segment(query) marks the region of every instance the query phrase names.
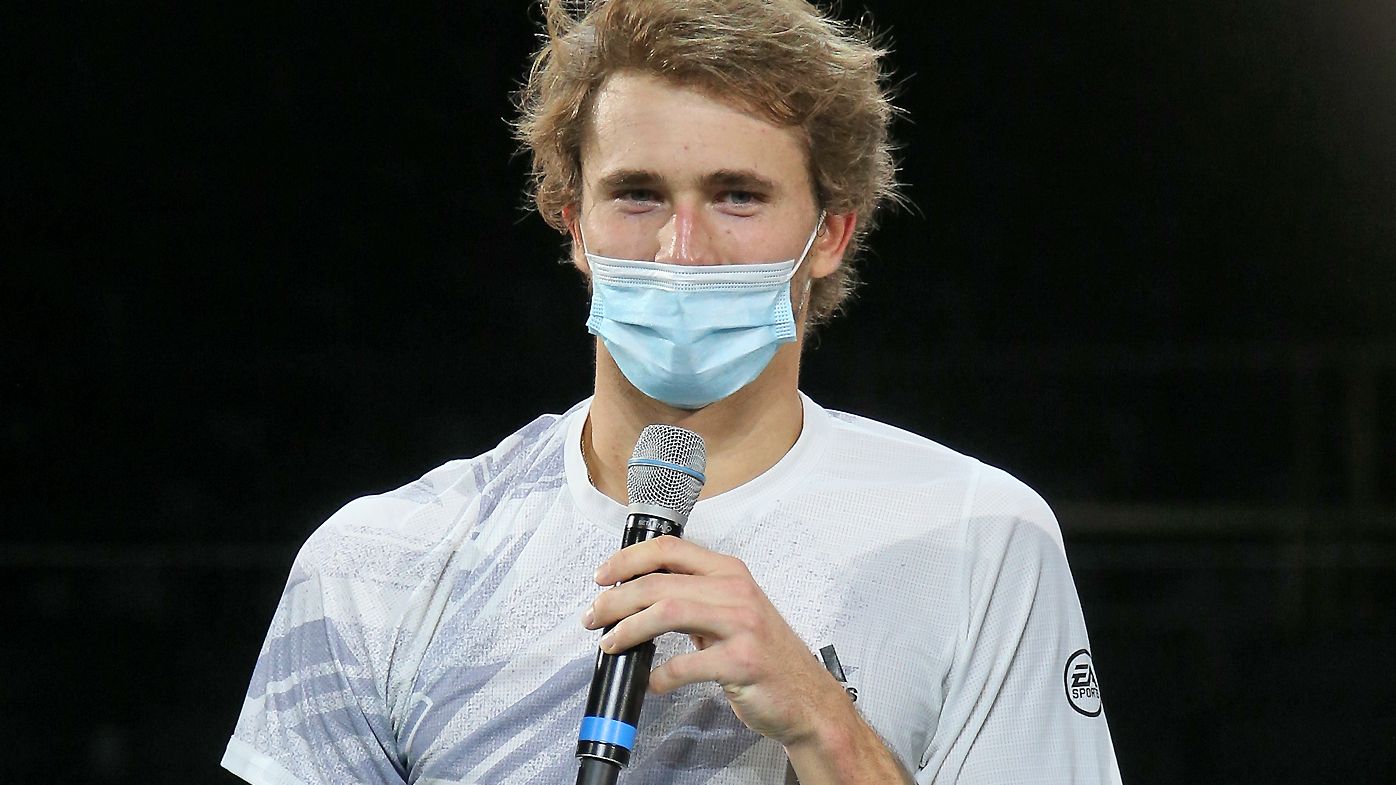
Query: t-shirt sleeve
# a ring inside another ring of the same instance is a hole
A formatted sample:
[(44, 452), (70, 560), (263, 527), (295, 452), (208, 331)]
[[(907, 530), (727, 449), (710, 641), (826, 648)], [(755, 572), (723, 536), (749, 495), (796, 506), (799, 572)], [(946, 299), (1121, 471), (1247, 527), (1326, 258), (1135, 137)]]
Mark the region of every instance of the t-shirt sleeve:
[(1039, 496), (1007, 474), (985, 467), (970, 497), (965, 522), (962, 585), (965, 614), (940, 719), (916, 777), (918, 785), (994, 783), (1120, 783), (1119, 772), (1103, 708), (1083, 616), (1055, 517)]
[(356, 569), (357, 557), (373, 545), (352, 533), (356, 506), (374, 502), (359, 499), (330, 519), (309, 539), (297, 557), (261, 652), (232, 738), (221, 765), (253, 785), (382, 785), (405, 782), (404, 767), (389, 714), (386, 679), (394, 627), (391, 592)]

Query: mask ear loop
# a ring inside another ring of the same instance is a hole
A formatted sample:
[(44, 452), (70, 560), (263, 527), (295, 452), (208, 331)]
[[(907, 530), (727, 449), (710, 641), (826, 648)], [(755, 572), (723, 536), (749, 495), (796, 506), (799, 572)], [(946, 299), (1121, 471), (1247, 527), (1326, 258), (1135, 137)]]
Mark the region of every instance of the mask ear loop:
[(577, 235), (584, 257), (588, 255), (587, 247), (581, 222), (581, 218), (579, 214), (576, 221), (576, 229)]
[[(821, 209), (815, 228), (811, 234), (796, 264), (791, 271), (789, 280), (793, 278), (805, 261), (812, 246), (819, 233), (825, 226), (826, 211)], [(806, 306), (812, 287), (812, 278), (807, 278), (805, 283), (804, 290), (799, 301), (799, 306), (794, 312), (794, 316), (800, 316)]]
[(788, 275), (787, 280), (791, 280), (796, 274), (807, 258), (815, 240), (818, 237), (820, 230), (824, 228), (825, 211), (821, 210), (815, 227), (808, 239), (796, 263)]

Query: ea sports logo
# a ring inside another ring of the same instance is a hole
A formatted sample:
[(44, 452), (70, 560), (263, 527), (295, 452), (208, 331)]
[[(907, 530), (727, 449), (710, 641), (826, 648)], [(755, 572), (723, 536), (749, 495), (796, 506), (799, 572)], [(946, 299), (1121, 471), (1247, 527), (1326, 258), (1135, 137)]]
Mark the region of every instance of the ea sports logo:
[(1067, 697), (1072, 707), (1079, 713), (1089, 717), (1099, 716), (1101, 712), (1101, 697), (1098, 683), (1089, 652), (1084, 648), (1072, 654), (1068, 660), (1064, 672), (1064, 685)]

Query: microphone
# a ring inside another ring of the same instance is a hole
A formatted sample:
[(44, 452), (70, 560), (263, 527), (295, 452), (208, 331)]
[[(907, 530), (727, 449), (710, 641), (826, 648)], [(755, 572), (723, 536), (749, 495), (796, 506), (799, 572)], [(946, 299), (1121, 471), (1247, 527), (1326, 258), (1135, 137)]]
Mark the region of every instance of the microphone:
[[(628, 513), (621, 548), (665, 535), (680, 536), (705, 481), (706, 456), (704, 442), (697, 433), (675, 426), (655, 424), (643, 428), (627, 466)], [(577, 785), (615, 785), (621, 768), (628, 765), (638, 729), (638, 722), (656, 647), (651, 640), (615, 655), (599, 651), (578, 738), (576, 754), (580, 760)]]

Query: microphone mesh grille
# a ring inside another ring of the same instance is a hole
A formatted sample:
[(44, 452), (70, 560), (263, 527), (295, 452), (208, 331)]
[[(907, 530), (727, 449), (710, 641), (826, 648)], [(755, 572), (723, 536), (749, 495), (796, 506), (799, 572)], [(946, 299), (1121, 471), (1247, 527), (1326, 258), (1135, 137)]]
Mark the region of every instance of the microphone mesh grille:
[(701, 476), (706, 469), (706, 455), (704, 442), (697, 433), (680, 427), (652, 423), (644, 428), (634, 448), (627, 474), (628, 501), (631, 505), (642, 504), (674, 511), (676, 522), (685, 523), (696, 502), (704, 481), (675, 469), (649, 465), (635, 465), (634, 460), (657, 460), (686, 467)]

